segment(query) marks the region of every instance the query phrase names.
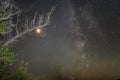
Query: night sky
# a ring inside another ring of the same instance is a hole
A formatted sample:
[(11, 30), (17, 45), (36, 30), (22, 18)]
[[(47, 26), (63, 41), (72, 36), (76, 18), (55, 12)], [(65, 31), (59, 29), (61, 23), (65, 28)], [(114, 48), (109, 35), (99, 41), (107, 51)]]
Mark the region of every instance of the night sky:
[(115, 79), (120, 78), (120, 61), (119, 63), (120, 57), (120, 0), (16, 0), (16, 2), (20, 7), (22, 9), (27, 9), (31, 7), (32, 6), (31, 10), (23, 14), (23, 20), (25, 15), (30, 17), (33, 16), (35, 12), (38, 12), (39, 14), (43, 14), (49, 11), (50, 11), (51, 7), (56, 6), (56, 8), (52, 16), (51, 22), (50, 25), (46, 26), (45, 29), (45, 34), (43, 37), (37, 36), (31, 36), (21, 41), (19, 45), (18, 43), (15, 52), (17, 52), (20, 59), (24, 59), (28, 63), (30, 71), (36, 74), (53, 73), (58, 67), (63, 68), (67, 72), (76, 72), (80, 73), (82, 77), (86, 77), (103, 78), (111, 78)]

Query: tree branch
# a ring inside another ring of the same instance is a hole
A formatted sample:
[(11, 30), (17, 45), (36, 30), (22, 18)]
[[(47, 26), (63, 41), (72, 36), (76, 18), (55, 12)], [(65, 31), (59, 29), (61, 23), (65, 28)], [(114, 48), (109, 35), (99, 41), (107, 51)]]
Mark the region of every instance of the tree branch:
[(23, 12), (27, 12), (31, 10), (33, 7), (32, 5), (29, 9), (23, 10), (17, 9), (19, 10), (6, 16), (3, 15), (1, 19), (0, 17), (0, 22), (5, 21), (16, 15), (17, 15)]
[[(47, 13), (47, 18), (46, 16), (44, 21), (42, 21), (43, 22), (45, 23), (41, 24), (37, 24), (39, 25), (37, 26), (34, 25), (36, 24), (32, 25), (32, 27), (28, 28), (22, 32), (18, 34), (3, 44), (3, 48), (4, 47), (10, 46), (8, 45), (11, 44), (17, 40), (17, 39), (22, 37), (24, 35), (38, 28), (41, 28), (46, 26), (50, 23), (50, 19), (52, 18), (50, 18), (52, 14), (55, 9), (55, 7), (52, 7), (52, 8), (48, 14)], [(34, 17), (32, 21), (33, 23), (33, 20), (35, 24), (35, 17)], [(44, 19), (41, 19), (41, 20), (40, 19), (38, 23), (40, 22), (42, 22), (40, 21)], [(43, 17), (42, 15), (41, 17)]]

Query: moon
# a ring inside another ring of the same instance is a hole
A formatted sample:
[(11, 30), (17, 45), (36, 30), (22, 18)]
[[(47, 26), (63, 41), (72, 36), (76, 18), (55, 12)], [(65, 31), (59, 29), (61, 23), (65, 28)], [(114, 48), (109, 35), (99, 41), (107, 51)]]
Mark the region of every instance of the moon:
[(38, 28), (34, 31), (36, 31), (36, 33), (40, 34), (42, 31), (40, 28)]

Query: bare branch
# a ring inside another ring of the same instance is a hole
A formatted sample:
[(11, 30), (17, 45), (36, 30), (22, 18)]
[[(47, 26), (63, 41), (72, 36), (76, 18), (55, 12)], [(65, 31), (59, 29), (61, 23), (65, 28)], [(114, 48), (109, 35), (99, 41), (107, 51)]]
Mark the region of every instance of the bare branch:
[(50, 23), (50, 18), (56, 7), (55, 5), (54, 8), (53, 6), (50, 12), (49, 11), (46, 21), (46, 23)]
[[(29, 9), (23, 10), (18, 9), (16, 12), (9, 12), (11, 13), (7, 15), (3, 15), (0, 19), (0, 23), (2, 21), (5, 21), (16, 15), (17, 15), (23, 12), (27, 12), (31, 10), (33, 7), (32, 5)], [(16, 7), (16, 6), (15, 5), (15, 7)]]
[(18, 12), (12, 13), (5, 17), (0, 18), (0, 22), (3, 21), (7, 20), (13, 16), (18, 14), (22, 12), (24, 10), (19, 10)]
[(34, 27), (35, 25), (36, 20), (37, 16), (37, 12), (36, 11), (34, 17), (32, 21), (32, 25), (30, 26)]
[[(47, 18), (46, 16), (44, 20), (39, 18), (39, 22), (37, 23), (44, 22), (43, 24), (38, 24), (38, 26), (35, 26), (35, 22), (36, 14), (35, 15), (32, 21), (33, 22), (34, 22), (32, 25), (32, 27), (27, 28), (27, 29), (20, 33), (15, 36), (3, 44), (3, 47), (9, 46), (9, 44), (11, 44), (17, 40), (17, 39), (22, 37), (24, 35), (38, 28), (41, 28), (47, 26), (50, 22), (51, 16), (53, 12), (55, 9), (55, 7), (52, 7), (52, 8), (48, 14), (47, 13)], [(27, 24), (29, 23), (25, 24), (28, 26)], [(43, 17), (43, 16), (42, 15), (42, 17)], [(42, 20), (44, 21), (41, 21)], [(33, 25), (33, 24), (34, 24), (34, 25)]]
[(44, 19), (43, 21), (44, 17), (44, 15), (40, 15), (42, 16), (39, 16), (39, 20), (38, 25), (44, 24), (43, 23)]
[(15, 27), (16, 29), (16, 33), (19, 34), (18, 26), (20, 21), (19, 18), (19, 13), (17, 16), (17, 21), (16, 19), (17, 22)]
[(25, 26), (24, 30), (25, 29), (30, 29), (28, 28), (29, 26), (29, 22), (28, 17), (26, 17)]

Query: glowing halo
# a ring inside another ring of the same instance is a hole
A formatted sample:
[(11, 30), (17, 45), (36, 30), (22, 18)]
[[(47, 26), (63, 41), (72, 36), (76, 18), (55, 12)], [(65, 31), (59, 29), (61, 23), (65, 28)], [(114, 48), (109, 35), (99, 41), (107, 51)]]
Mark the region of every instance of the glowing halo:
[(38, 28), (34, 31), (36, 31), (36, 33), (40, 34), (42, 31), (40, 28)]

